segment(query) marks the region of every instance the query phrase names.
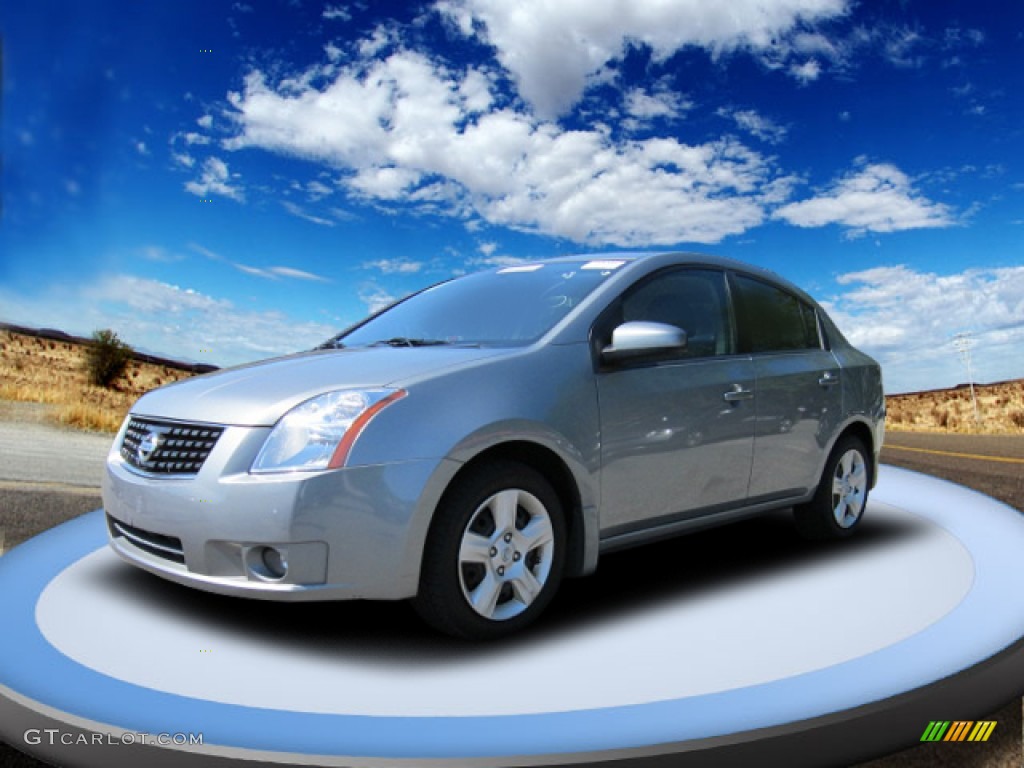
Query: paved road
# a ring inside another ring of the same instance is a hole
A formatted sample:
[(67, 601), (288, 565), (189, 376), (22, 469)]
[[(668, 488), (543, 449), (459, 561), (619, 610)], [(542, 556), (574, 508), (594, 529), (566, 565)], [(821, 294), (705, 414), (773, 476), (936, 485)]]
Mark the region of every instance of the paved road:
[[(100, 506), (99, 485), (104, 457), (110, 445), (111, 437), (77, 433), (47, 426), (32, 409), (17, 408), (19, 423), (0, 422), (0, 540), (0, 551), (64, 521)], [(882, 456), (883, 462), (942, 477), (986, 493), (1024, 511), (1024, 437), (999, 437), (889, 432)], [(1000, 723), (989, 744), (970, 745), (970, 753), (941, 744), (927, 744), (860, 766), (866, 768), (1018, 768), (1023, 764), (1021, 746), (1021, 702), (1013, 702), (987, 718)], [(0, 742), (0, 768), (41, 768), (45, 765)], [(13, 404), (0, 404), (0, 419), (12, 416)], [(1019, 459), (1022, 463), (985, 458)]]
[(1024, 436), (998, 436), (891, 432), (887, 434), (882, 454), (882, 462), (944, 478), (985, 493), (1024, 512)]
[(4, 458), (0, 465), (0, 480), (57, 482), (78, 487), (99, 487), (105, 458), (112, 441), (112, 436), (78, 432), (56, 428), (43, 424), (0, 422), (0, 453)]
[(55, 427), (45, 421), (45, 408), (31, 404), (0, 403), (0, 481), (0, 554), (28, 538), (82, 513), (96, 509), (101, 505), (99, 489), (105, 457), (113, 440), (111, 435), (87, 433)]

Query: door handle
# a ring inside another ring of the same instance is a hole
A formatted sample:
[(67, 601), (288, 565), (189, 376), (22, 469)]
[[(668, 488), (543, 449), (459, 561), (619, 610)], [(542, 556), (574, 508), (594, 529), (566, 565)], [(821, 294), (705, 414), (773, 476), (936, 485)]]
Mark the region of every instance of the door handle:
[(738, 385), (734, 385), (734, 389), (726, 392), (723, 395), (724, 400), (729, 403), (752, 399), (755, 396), (753, 390), (745, 389)]
[(831, 372), (825, 372), (818, 380), (819, 386), (828, 387), (838, 383), (839, 381), (839, 375)]

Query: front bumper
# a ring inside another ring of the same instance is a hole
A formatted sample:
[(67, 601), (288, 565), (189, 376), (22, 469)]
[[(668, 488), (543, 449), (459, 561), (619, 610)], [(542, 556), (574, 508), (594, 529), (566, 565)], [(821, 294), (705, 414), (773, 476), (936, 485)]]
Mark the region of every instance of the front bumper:
[(126, 464), (115, 449), (109, 454), (102, 489), (112, 549), (126, 561), (171, 580), (208, 591), (277, 600), (355, 599), (402, 599), (416, 594), (422, 550), (436, 494), (431, 491), (454, 472), (453, 462), (427, 459), (308, 473), (251, 474), (247, 471), (270, 429), (228, 426), (198, 474), (173, 477), (147, 475)]

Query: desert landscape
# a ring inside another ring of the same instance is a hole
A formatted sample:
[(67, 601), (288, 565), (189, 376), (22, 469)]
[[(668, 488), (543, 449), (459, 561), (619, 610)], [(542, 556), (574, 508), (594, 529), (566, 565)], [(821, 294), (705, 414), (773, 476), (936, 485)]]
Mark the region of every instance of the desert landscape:
[(1024, 434), (1024, 379), (974, 386), (978, 412), (976, 417), (970, 389), (965, 385), (952, 389), (935, 390), (887, 396), (887, 429), (894, 431), (978, 434)]
[[(47, 405), (48, 419), (59, 424), (89, 431), (116, 432), (134, 401), (149, 390), (196, 374), (195, 366), (171, 361), (154, 362), (140, 355), (130, 362), (124, 376), (109, 389), (90, 385), (86, 371), (86, 341), (51, 331), (50, 338), (8, 328), (0, 331), (0, 400), (42, 403)], [(1024, 379), (974, 386), (979, 413), (976, 420), (970, 390), (965, 384), (957, 388), (887, 395), (887, 429), (893, 431), (977, 434), (1024, 434)]]
[(129, 362), (124, 375), (110, 389), (89, 384), (86, 363), (86, 344), (81, 340), (47, 338), (6, 329), (0, 332), (0, 400), (40, 403), (47, 405), (47, 417), (54, 423), (85, 430), (116, 433), (135, 400), (149, 390), (194, 375), (187, 365), (172, 366), (135, 359)]

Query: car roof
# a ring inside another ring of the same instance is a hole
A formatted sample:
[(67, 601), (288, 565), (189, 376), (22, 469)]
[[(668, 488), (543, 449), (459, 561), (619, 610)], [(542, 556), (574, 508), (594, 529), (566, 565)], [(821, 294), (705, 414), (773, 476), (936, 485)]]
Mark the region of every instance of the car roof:
[[(812, 303), (817, 304), (815, 300), (801, 288), (772, 270), (732, 258), (695, 252), (670, 250), (665, 251), (581, 253), (550, 258), (528, 259), (522, 261), (521, 265), (548, 263), (578, 263), (582, 261), (621, 261), (639, 265), (650, 263), (653, 268), (678, 264), (690, 264), (711, 266), (748, 273), (778, 284), (792, 291)], [(511, 265), (502, 265), (495, 270), (506, 269)]]

